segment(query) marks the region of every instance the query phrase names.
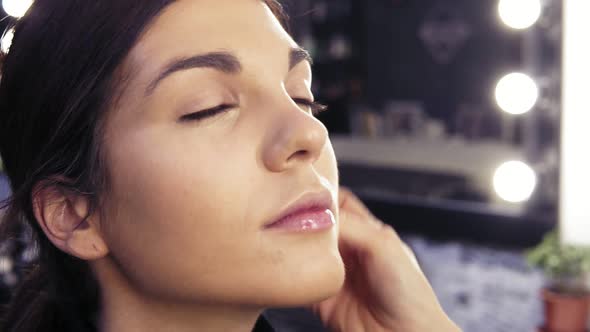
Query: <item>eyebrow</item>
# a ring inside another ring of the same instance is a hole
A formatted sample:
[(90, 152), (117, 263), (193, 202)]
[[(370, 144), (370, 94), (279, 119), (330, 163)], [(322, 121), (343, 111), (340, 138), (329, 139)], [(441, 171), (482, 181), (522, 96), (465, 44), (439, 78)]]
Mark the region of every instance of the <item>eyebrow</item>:
[[(237, 56), (230, 52), (222, 51), (220, 52), (212, 52), (204, 54), (172, 60), (148, 86), (145, 93), (147, 95), (151, 95), (160, 82), (174, 73), (181, 71), (197, 68), (211, 68), (227, 74), (239, 74), (242, 70), (242, 66)], [(291, 70), (302, 61), (307, 61), (311, 65), (313, 61), (308, 51), (300, 47), (295, 47), (290, 50), (289, 55), (289, 70)]]

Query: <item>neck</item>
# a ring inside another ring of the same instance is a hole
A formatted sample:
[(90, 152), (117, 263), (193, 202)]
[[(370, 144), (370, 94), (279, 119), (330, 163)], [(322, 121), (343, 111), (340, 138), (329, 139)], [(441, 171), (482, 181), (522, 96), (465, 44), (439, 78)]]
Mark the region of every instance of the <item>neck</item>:
[[(157, 332), (164, 331), (187, 332), (201, 331), (222, 332), (251, 332), (262, 311), (260, 308), (192, 303), (159, 299), (153, 296), (143, 294), (132, 286), (121, 274), (117, 272), (112, 262), (103, 261), (96, 264), (94, 268), (101, 285), (101, 311), (99, 315), (99, 332)], [(96, 265), (102, 265), (98, 269)]]

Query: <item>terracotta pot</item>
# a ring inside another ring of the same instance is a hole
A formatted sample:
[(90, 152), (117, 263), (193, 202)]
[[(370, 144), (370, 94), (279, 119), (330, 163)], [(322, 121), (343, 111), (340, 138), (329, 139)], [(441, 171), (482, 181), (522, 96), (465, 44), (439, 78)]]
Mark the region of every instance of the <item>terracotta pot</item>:
[(590, 294), (578, 296), (558, 293), (546, 288), (542, 290), (542, 296), (544, 301), (545, 321), (544, 331), (551, 332), (585, 332), (590, 308)]

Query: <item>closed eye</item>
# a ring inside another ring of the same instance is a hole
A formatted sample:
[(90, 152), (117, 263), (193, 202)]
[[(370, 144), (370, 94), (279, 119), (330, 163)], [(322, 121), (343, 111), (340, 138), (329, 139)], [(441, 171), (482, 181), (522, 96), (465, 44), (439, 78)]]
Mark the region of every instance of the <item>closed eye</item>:
[(327, 106), (317, 102), (308, 99), (302, 98), (293, 98), (293, 101), (298, 104), (304, 106), (315, 116), (319, 114), (328, 110)]
[[(222, 104), (215, 107), (184, 115), (180, 117), (179, 121), (181, 122), (200, 121), (210, 117), (212, 117), (237, 107), (237, 104)], [(302, 98), (293, 98), (293, 101), (299, 105), (306, 107), (311, 114), (315, 116), (323, 112), (327, 111), (328, 107), (322, 104), (308, 99)]]
[(208, 109), (184, 115), (180, 117), (179, 121), (182, 122), (196, 121), (200, 121), (206, 118), (212, 117), (232, 109), (237, 107), (237, 104), (222, 104), (215, 107)]

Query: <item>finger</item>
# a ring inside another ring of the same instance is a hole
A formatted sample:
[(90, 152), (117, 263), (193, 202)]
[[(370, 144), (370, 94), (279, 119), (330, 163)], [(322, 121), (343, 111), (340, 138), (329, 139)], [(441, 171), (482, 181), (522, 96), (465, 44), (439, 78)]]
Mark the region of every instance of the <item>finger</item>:
[(346, 220), (353, 219), (364, 224), (368, 225), (377, 230), (387, 226), (384, 223), (372, 215), (364, 213), (360, 214), (355, 212), (352, 212), (345, 208), (340, 210), (339, 215), (340, 220), (345, 224)]
[(421, 268), (419, 264), (416, 256), (412, 249), (404, 242), (402, 242), (402, 248), (403, 248), (405, 253), (407, 254), (411, 261), (417, 269), (421, 271)]
[[(354, 249), (354, 251), (371, 254), (371, 255), (384, 250), (384, 247), (390, 247), (385, 250), (395, 250), (400, 253), (404, 252), (402, 247), (401, 240), (393, 228), (380, 222), (368, 222), (362, 217), (356, 214), (350, 213), (341, 213), (340, 232), (340, 244), (347, 249)], [(374, 227), (375, 223), (379, 226)]]
[[(350, 214), (349, 217), (340, 224), (340, 233), (339, 242), (341, 253), (346, 262), (351, 263), (349, 254), (354, 254), (353, 259), (358, 259), (360, 264), (368, 268), (379, 269), (390, 266), (391, 262), (395, 262), (397, 270), (402, 271), (414, 270), (423, 282), (427, 280), (413, 252), (401, 239), (395, 230), (388, 225), (383, 224), (379, 229), (370, 226), (371, 224), (360, 220), (357, 215)], [(374, 275), (383, 275), (374, 270)]]
[(358, 217), (364, 222), (372, 224), (374, 227), (379, 228), (383, 227), (383, 223), (375, 217), (362, 201), (353, 193), (349, 189), (341, 187), (341, 193), (340, 200), (341, 204), (340, 209), (340, 214), (354, 214)]
[(374, 217), (370, 210), (366, 206), (353, 192), (346, 188), (340, 186), (339, 195), (339, 204), (340, 208), (356, 214), (369, 216)]

